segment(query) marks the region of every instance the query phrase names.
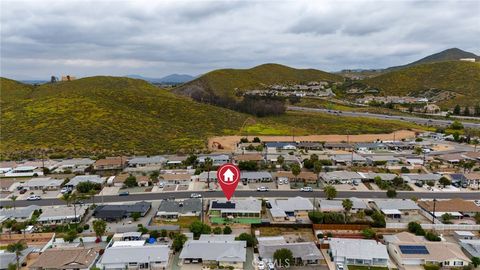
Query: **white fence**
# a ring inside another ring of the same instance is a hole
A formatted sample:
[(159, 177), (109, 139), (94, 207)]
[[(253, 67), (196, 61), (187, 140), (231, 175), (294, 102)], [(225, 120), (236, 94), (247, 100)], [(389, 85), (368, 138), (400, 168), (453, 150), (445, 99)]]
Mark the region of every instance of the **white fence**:
[[(442, 231), (447, 230), (456, 230), (475, 231), (480, 230), (480, 225), (460, 224), (434, 224), (428, 223), (426, 224), (420, 224), (424, 229), (431, 230), (433, 229)], [(386, 226), (387, 229), (407, 229), (408, 225), (407, 223), (387, 223)]]

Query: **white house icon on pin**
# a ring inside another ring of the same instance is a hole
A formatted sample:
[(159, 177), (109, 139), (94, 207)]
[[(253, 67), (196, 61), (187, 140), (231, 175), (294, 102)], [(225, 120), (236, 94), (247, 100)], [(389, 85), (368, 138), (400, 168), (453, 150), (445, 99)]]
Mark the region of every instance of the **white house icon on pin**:
[(225, 171), (223, 175), (224, 177), (224, 182), (234, 182), (234, 173), (229, 169), (226, 170), (228, 171)]

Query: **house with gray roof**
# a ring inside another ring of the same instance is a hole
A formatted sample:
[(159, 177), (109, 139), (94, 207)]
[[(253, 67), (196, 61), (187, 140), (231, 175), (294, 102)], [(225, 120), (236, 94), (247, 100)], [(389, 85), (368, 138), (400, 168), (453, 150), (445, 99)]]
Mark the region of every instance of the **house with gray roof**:
[(459, 239), (459, 244), (464, 252), (470, 257), (479, 257), (480, 259), (480, 239), (461, 239), (460, 241)]
[(206, 266), (215, 265), (222, 267), (232, 267), (236, 269), (243, 269), (246, 261), (246, 241), (241, 241), (224, 239), (222, 235), (218, 239), (215, 235), (210, 237), (206, 240), (188, 240), (184, 245), (179, 257), (181, 264), (200, 263)]
[(371, 166), (378, 165), (383, 165), (390, 166), (398, 164), (400, 161), (400, 159), (391, 155), (374, 155), (370, 156), (367, 156), (366, 159), (367, 164)]
[(198, 163), (200, 164), (204, 164), (206, 159), (209, 158), (212, 160), (213, 166), (219, 166), (230, 162), (230, 160), (231, 160), (229, 155), (221, 154), (219, 155), (202, 155), (197, 158)]
[[(313, 204), (309, 199), (301, 197), (293, 197), (295, 198), (279, 199), (274, 199), (271, 203), (272, 208), (269, 210), (276, 221), (280, 221), (282, 216), (285, 221), (286, 216), (290, 221), (294, 221), (299, 219), (303, 219), (308, 220), (308, 212), (313, 210), (314, 208)], [(278, 212), (283, 212), (283, 214), (278, 215), (277, 211)]]
[[(5, 252), (0, 253), (0, 270), (7, 270), (11, 264), (16, 265), (17, 262), (15, 253), (13, 253), (5, 251)], [(34, 247), (27, 247), (27, 248), (21, 251), (19, 257), (19, 265), (21, 266), (25, 261), (28, 255), (34, 251)]]
[(383, 151), (388, 150), (388, 146), (386, 144), (378, 142), (375, 142), (371, 143), (359, 143), (355, 144), (355, 150), (360, 151), (366, 152), (371, 151)]
[(375, 266), (387, 267), (388, 265), (389, 256), (387, 250), (387, 246), (375, 240), (339, 238), (331, 238), (329, 241), (329, 253), (334, 263), (341, 263), (344, 265)]
[(273, 179), (271, 173), (264, 171), (257, 172), (253, 171), (242, 171), (240, 175), (240, 180), (245, 183), (250, 183), (265, 182), (269, 182), (273, 181)]
[(427, 184), (428, 182), (432, 182), (437, 183), (442, 176), (439, 174), (428, 173), (424, 174), (411, 173), (407, 174), (403, 174), (401, 175), (404, 180), (411, 183), (418, 183)]
[(363, 157), (355, 153), (351, 153), (353, 154), (337, 154), (332, 157), (332, 159), (335, 165), (353, 165), (351, 164), (357, 165), (361, 165), (366, 163), (366, 159)]
[(356, 172), (346, 171), (334, 171), (330, 172), (324, 172), (319, 174), (320, 178), (326, 183), (331, 184), (344, 184), (351, 183), (354, 181), (362, 181), (363, 177), (363, 176)]
[(273, 237), (258, 237), (258, 246), (259, 256), (264, 259), (272, 261), (274, 260), (273, 255), (276, 251), (283, 248), (288, 249), (292, 252), (293, 258), (293, 265), (305, 266), (308, 265), (319, 265), (324, 258), (317, 247), (314, 242), (288, 242), (282, 237), (275, 236)]
[(50, 177), (43, 177), (41, 178), (34, 178), (21, 185), (25, 188), (29, 190), (59, 190), (64, 180), (54, 179)]
[(101, 258), (97, 264), (102, 269), (154, 269), (167, 269), (170, 255), (170, 248), (166, 245), (146, 245), (142, 246), (122, 246), (106, 248)]
[(366, 173), (362, 172), (358, 172), (363, 178), (364, 180), (373, 181), (376, 177), (380, 177), (383, 181), (391, 181), (397, 176), (396, 174), (388, 173), (378, 173), (370, 172)]
[(39, 217), (37, 221), (42, 224), (57, 224), (74, 222), (76, 220), (80, 220), (85, 214), (87, 207), (83, 205), (70, 206), (60, 205), (54, 206), (45, 206), (41, 208), (42, 212)]
[(73, 173), (84, 173), (86, 169), (93, 165), (95, 161), (89, 158), (75, 158), (71, 159), (66, 159), (59, 162), (57, 168), (54, 169), (54, 172), (59, 173), (63, 173), (67, 171), (71, 171)]
[(403, 215), (415, 214), (419, 212), (420, 208), (415, 202), (409, 199), (378, 199), (374, 201), (375, 207), (385, 215), (392, 218), (399, 218)]
[(134, 168), (147, 167), (160, 167), (165, 164), (167, 160), (165, 157), (159, 156), (138, 156), (140, 157), (135, 157), (129, 160), (128, 161), (128, 167)]
[(78, 175), (74, 177), (64, 186), (75, 188), (79, 183), (86, 182), (90, 182), (100, 184), (102, 185), (105, 181), (106, 180), (98, 175)]
[(242, 219), (247, 220), (250, 222), (260, 222), (262, 206), (261, 200), (256, 198), (251, 197), (247, 198), (227, 201), (226, 199), (214, 199), (210, 201), (209, 209), (209, 213), (210, 219), (212, 223), (218, 223), (223, 222), (224, 219)]
[(117, 221), (129, 217), (134, 213), (140, 213), (141, 216), (145, 216), (151, 208), (151, 203), (143, 201), (134, 203), (126, 204), (103, 205), (97, 206), (93, 214), (97, 218), (109, 221)]
[[(343, 200), (331, 200), (321, 199), (317, 201), (319, 210), (323, 212), (343, 212), (344, 210), (343, 204)], [(364, 200), (354, 197), (350, 197), (352, 198), (348, 198), (352, 201), (352, 207), (351, 212), (356, 212), (360, 210), (364, 210), (369, 209), (368, 205)]]
[(186, 216), (199, 216), (202, 211), (202, 200), (197, 198), (190, 198), (182, 201), (169, 200), (165, 200), (161, 201), (159, 208), (156, 214), (156, 218), (162, 220), (178, 220), (179, 217)]
[(2, 222), (8, 219), (13, 219), (19, 221), (24, 221), (30, 219), (35, 211), (41, 209), (39, 206), (35, 205), (31, 205), (24, 207), (8, 208), (4, 208), (0, 209), (0, 222)]

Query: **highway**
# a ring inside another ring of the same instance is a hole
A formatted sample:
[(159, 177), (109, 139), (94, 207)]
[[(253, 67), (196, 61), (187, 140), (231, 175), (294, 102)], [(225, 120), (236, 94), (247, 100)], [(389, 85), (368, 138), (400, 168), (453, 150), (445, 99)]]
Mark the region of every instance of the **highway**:
[[(142, 201), (151, 201), (172, 198), (178, 199), (189, 198), (192, 192), (163, 192), (161, 193), (145, 193), (131, 194), (127, 196), (109, 195), (102, 196), (98, 195), (94, 197), (95, 204), (103, 203)], [(303, 192), (296, 190), (273, 190), (266, 192), (258, 192), (254, 190), (240, 190), (235, 192), (233, 199), (240, 197), (274, 198), (277, 197), (294, 197), (298, 196), (314, 198), (325, 198), (323, 191)], [(397, 198), (410, 199), (414, 197), (420, 199), (441, 199), (458, 198), (476, 200), (480, 199), (480, 192), (424, 192), (402, 191), (397, 191)], [(337, 198), (344, 198), (355, 197), (360, 198), (386, 198), (386, 191), (337, 191)], [(46, 206), (53, 205), (62, 205), (66, 203), (59, 199), (43, 199), (36, 201), (31, 201), (21, 200), (14, 202), (17, 207), (32, 205)], [(205, 198), (224, 198), (223, 193), (219, 191), (204, 191), (202, 192), (194, 192), (201, 194)], [(14, 204), (10, 201), (1, 201), (2, 206), (11, 206)], [(93, 199), (87, 199), (85, 203), (91, 203)]]
[[(332, 110), (317, 108), (312, 108), (293, 106), (289, 106), (287, 110), (300, 111), (315, 112), (319, 112), (331, 114), (335, 115), (355, 117), (366, 117), (379, 119), (390, 120), (398, 120), (408, 122), (412, 122), (417, 124), (446, 127), (453, 123), (453, 120), (431, 119), (418, 117), (391, 115), (378, 114), (365, 112), (360, 112), (344, 111)], [(466, 122), (461, 122), (465, 127), (470, 128), (480, 128), (480, 123)]]

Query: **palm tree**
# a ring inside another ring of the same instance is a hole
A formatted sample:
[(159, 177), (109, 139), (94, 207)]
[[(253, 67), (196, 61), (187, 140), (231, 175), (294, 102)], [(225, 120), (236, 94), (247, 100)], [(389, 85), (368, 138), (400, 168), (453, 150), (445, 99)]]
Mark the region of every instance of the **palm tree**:
[(474, 151), (475, 153), (477, 149), (477, 145), (480, 143), (478, 139), (474, 139), (473, 141), (472, 139), (472, 143), (474, 146)]
[[(297, 178), (301, 171), (300, 165), (297, 163), (293, 164), (292, 163), (291, 170), (292, 174), (294, 175), (295, 185), (296, 187), (297, 185)], [(305, 187), (305, 182), (304, 185)]]
[(19, 196), (13, 195), (10, 197), (11, 202), (12, 200), (14, 211), (16, 208), (16, 201), (18, 197)]
[(16, 269), (20, 269), (19, 266), (20, 266), (19, 264), (20, 256), (22, 255), (22, 251), (26, 249), (28, 247), (21, 241), (18, 242), (9, 244), (7, 247), (7, 251), (8, 251), (15, 254), (16, 258)]
[(68, 193), (64, 193), (60, 198), (61, 200), (65, 201), (67, 207), (68, 206), (69, 206), (72, 200), (72, 198), (71, 194), (67, 192)]
[(352, 208), (353, 206), (353, 202), (349, 199), (347, 198), (342, 201), (342, 205), (344, 209), (345, 213), (345, 221), (346, 223), (347, 219), (349, 212)]
[(207, 188), (210, 188), (209, 184), (210, 182), (210, 170), (212, 169), (213, 165), (213, 161), (210, 157), (206, 157), (208, 158), (205, 158), (204, 163), (204, 167), (206, 171), (207, 169)]

